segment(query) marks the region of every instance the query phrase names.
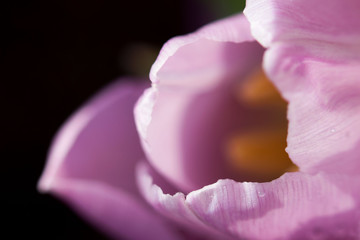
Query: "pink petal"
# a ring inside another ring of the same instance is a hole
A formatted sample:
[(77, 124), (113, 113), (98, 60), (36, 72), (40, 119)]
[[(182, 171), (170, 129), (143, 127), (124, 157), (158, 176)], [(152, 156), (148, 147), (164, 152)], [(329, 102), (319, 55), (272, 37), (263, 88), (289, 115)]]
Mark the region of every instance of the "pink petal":
[(289, 1), (275, 0), (266, 1), (262, 0), (248, 0), (245, 13), (250, 22), (252, 31), (256, 39), (265, 46), (269, 47), (265, 54), (264, 67), (269, 77), (278, 87), (283, 95), (289, 102), (288, 119), (289, 117), (288, 146), (287, 150), (292, 160), (305, 172), (313, 172), (324, 171), (336, 173), (358, 174), (360, 170), (360, 83), (360, 23), (359, 18), (360, 2), (353, 0), (306, 1), (300, 0)]
[(138, 164), (137, 173), (137, 180), (139, 188), (145, 198), (156, 210), (164, 215), (170, 219), (187, 228), (191, 231), (206, 236), (206, 239), (230, 239), (229, 237), (208, 226), (198, 219), (195, 213), (189, 207), (186, 202), (185, 195), (179, 192), (173, 195), (168, 194), (164, 194), (163, 189), (154, 183), (154, 173), (151, 169), (147, 163), (143, 162)]
[(150, 74), (153, 85), (140, 99), (135, 110), (135, 118), (144, 148), (152, 165), (164, 176), (185, 191), (190, 191), (214, 182), (220, 178), (231, 175), (224, 162), (222, 141), (238, 126), (239, 119), (238, 112), (239, 107), (232, 95), (234, 85), (255, 68), (260, 65), (263, 49), (254, 41), (250, 35), (248, 22), (241, 14), (233, 17), (211, 24), (192, 34), (172, 39), (164, 45), (157, 60), (153, 66)]
[(51, 149), (45, 169), (38, 186), (40, 191), (53, 193), (64, 200), (83, 216), (91, 222), (112, 236), (118, 238), (125, 236), (132, 239), (143, 239), (151, 235), (155, 239), (176, 239), (160, 217), (155, 215), (140, 198), (134, 179), (134, 168), (137, 161), (144, 157), (136, 131), (132, 112), (135, 102), (146, 86), (145, 84), (115, 82), (86, 104), (68, 120), (57, 135)]
[(287, 150), (292, 160), (304, 171), (316, 172), (320, 170), (331, 172), (337, 172), (357, 174), (360, 172), (360, 113), (360, 50), (338, 48), (339, 46), (325, 43), (319, 44), (311, 43), (299, 45), (283, 43), (269, 49), (265, 56), (265, 67), (269, 75), (277, 85), (282, 93), (289, 101), (288, 115), (289, 121), (288, 146)]
[(263, 46), (268, 47), (273, 43), (278, 41), (297, 40), (295, 41), (307, 39), (328, 42), (332, 42), (352, 44), (358, 44), (360, 40), (360, 23), (359, 18), (360, 2), (356, 0), (320, 0), (316, 1), (308, 0), (294, 0), (290, 1), (278, 0), (247, 0), (244, 13), (251, 23), (251, 29), (254, 36)]
[[(158, 83), (164, 80), (166, 85), (178, 84), (185, 85), (184, 81), (189, 84), (197, 86), (203, 84), (206, 86), (210, 85), (209, 81), (216, 81), (215, 75), (223, 77), (227, 70), (235, 71), (234, 65), (228, 66), (232, 61), (236, 61), (238, 57), (235, 53), (233, 54), (223, 55), (237, 47), (234, 43), (254, 42), (254, 40), (249, 30), (249, 24), (243, 15), (236, 15), (209, 24), (190, 34), (173, 38), (164, 45), (156, 61), (153, 65), (150, 74), (150, 78), (153, 83)], [(228, 46), (226, 43), (230, 43)]]
[(333, 175), (318, 174), (313, 176), (302, 173), (288, 173), (271, 182), (263, 183), (236, 182), (232, 180), (220, 180), (214, 184), (206, 186), (185, 196), (181, 192), (174, 195), (165, 195), (158, 186), (151, 183), (151, 176), (147, 174), (142, 165), (138, 173), (139, 186), (145, 197), (156, 209), (179, 223), (201, 229), (206, 232), (207, 227), (240, 239), (358, 239), (360, 236), (358, 219), (360, 214), (358, 186), (360, 182), (360, 176), (352, 177), (333, 174)]
[(68, 179), (62, 179), (51, 190), (53, 194), (63, 200), (82, 216), (94, 225), (98, 227), (104, 232), (116, 239), (123, 239), (124, 236), (127, 239), (136, 239), (140, 240), (145, 239), (179, 239), (171, 225), (165, 223), (163, 219), (152, 211), (143, 201), (123, 190), (96, 180)]

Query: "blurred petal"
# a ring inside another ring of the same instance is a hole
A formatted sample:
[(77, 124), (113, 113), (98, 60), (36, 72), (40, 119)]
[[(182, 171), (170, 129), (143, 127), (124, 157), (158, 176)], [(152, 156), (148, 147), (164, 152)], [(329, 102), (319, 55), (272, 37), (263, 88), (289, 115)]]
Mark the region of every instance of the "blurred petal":
[(266, 183), (236, 182), (232, 180), (220, 180), (216, 183), (192, 192), (186, 196), (179, 192), (173, 196), (163, 194), (159, 186), (151, 184), (151, 175), (146, 175), (146, 170), (138, 171), (138, 179), (139, 185), (146, 199), (159, 211), (176, 221), (201, 229), (206, 229), (204, 225), (218, 231), (243, 239), (267, 239), (359, 239), (358, 218), (360, 213), (358, 188), (352, 182), (360, 182), (360, 176), (352, 177), (337, 175), (329, 175), (319, 174), (314, 176), (301, 173), (288, 173), (276, 180)]
[(147, 239), (155, 240), (160, 239), (180, 239), (168, 223), (167, 225), (163, 219), (148, 208), (147, 204), (138, 198), (122, 190), (103, 183), (98, 181), (84, 180), (64, 179), (57, 183), (51, 191), (58, 197), (62, 199), (72, 207), (76, 211), (90, 222), (115, 239), (123, 239), (124, 236), (127, 239), (136, 239), (140, 240)]
[(248, 22), (241, 14), (209, 25), (192, 34), (172, 39), (165, 44), (152, 68), (150, 75), (153, 85), (140, 99), (135, 110), (135, 116), (138, 130), (145, 150), (152, 165), (165, 177), (187, 192), (214, 182), (219, 178), (231, 176), (224, 163), (224, 138), (230, 134), (239, 123), (239, 105), (233, 97), (234, 85), (260, 64), (263, 50), (251, 37)]
[(138, 160), (143, 158), (143, 152), (138, 142), (138, 139), (133, 121), (132, 110), (135, 102), (146, 86), (145, 84), (134, 84), (117, 82), (104, 90), (92, 100), (86, 104), (67, 121), (57, 135), (51, 149), (45, 171), (39, 183), (40, 188), (44, 191), (51, 188), (56, 181), (63, 178), (79, 178), (91, 180), (95, 179), (106, 183), (116, 187), (120, 187), (130, 192), (135, 193), (136, 188), (133, 181), (129, 181), (133, 176), (132, 170)]
[(311, 39), (320, 41), (353, 44), (358, 44), (360, 40), (360, 23), (359, 19), (360, 3), (358, 0), (319, 0), (315, 1), (311, 0), (294, 0), (290, 1), (278, 0), (247, 0), (244, 13), (251, 23), (251, 29), (254, 36), (263, 46), (268, 47), (273, 43), (278, 41)]
[(134, 169), (136, 162), (144, 156), (140, 146), (133, 119), (133, 107), (137, 99), (146, 86), (145, 84), (127, 83), (116, 82), (108, 87), (84, 106), (70, 118), (57, 135), (51, 149), (45, 170), (39, 182), (39, 190), (43, 192), (50, 192), (58, 196), (69, 204), (84, 217), (112, 236), (117, 238), (124, 236), (133, 239), (142, 239), (146, 236), (151, 236), (155, 239), (175, 239), (159, 217), (147, 208), (145, 203), (141, 200), (135, 184)]

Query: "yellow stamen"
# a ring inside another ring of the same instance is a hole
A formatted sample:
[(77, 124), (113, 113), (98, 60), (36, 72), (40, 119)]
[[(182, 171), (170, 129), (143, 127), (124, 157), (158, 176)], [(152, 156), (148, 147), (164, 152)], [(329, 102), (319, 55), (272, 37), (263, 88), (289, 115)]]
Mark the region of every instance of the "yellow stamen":
[(265, 74), (262, 70), (257, 71), (249, 77), (244, 80), (239, 87), (237, 95), (240, 101), (251, 106), (260, 106), (277, 105), (285, 107), (287, 103), (283, 100), (278, 90), (274, 86), (268, 79)]
[(299, 167), (292, 163), (292, 164), (288, 169), (287, 168), (285, 172), (295, 172), (299, 171)]
[(286, 137), (286, 130), (280, 129), (274, 129), (270, 130), (255, 130), (240, 134), (230, 139), (227, 150), (229, 159), (231, 165), (242, 172), (246, 172), (246, 173), (259, 181), (268, 181), (276, 178), (280, 176), (290, 168), (293, 164), (285, 151), (286, 143), (285, 141)]
[(244, 81), (239, 87), (237, 93), (237, 97), (240, 101), (242, 105), (247, 107), (253, 113), (255, 109), (257, 118), (260, 118), (260, 123), (254, 124), (250, 123), (242, 128), (238, 133), (230, 138), (226, 146), (227, 155), (230, 165), (241, 174), (245, 174), (252, 181), (270, 181), (282, 175), (283, 173), (298, 170), (297, 166), (293, 164), (285, 150), (286, 146), (287, 128), (286, 114), (287, 108), (287, 104), (282, 98), (277, 90), (267, 78), (262, 70), (256, 72)]

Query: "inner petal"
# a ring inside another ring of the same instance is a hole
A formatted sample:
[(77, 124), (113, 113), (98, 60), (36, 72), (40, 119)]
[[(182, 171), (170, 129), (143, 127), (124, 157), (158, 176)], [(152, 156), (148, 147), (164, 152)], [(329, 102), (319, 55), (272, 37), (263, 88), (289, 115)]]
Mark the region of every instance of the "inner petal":
[(244, 176), (244, 180), (261, 182), (270, 181), (279, 177), (284, 173), (290, 171), (297, 171), (297, 166), (293, 164), (285, 151), (286, 146), (287, 128), (287, 122), (286, 118), (287, 104), (282, 98), (279, 93), (266, 76), (262, 70), (257, 70), (252, 74), (239, 85), (236, 91), (236, 97), (241, 105), (244, 109), (244, 117), (252, 118), (252, 115), (256, 115), (257, 121), (250, 121), (229, 138), (226, 144), (226, 157), (231, 168), (235, 171)]

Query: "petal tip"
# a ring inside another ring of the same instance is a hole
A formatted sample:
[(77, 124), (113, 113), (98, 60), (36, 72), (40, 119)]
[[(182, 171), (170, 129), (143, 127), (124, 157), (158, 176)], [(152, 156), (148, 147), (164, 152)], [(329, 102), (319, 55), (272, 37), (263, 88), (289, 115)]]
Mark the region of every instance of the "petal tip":
[(50, 180), (45, 179), (42, 177), (41, 177), (36, 186), (37, 191), (43, 194), (48, 193), (52, 187), (52, 181)]

